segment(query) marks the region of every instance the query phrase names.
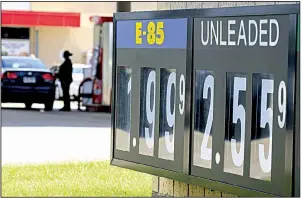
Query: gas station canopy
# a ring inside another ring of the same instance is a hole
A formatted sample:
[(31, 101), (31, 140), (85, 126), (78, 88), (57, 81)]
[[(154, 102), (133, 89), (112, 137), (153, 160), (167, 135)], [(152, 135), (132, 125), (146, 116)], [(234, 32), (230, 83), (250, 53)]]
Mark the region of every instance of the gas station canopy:
[(101, 24), (107, 22), (113, 22), (113, 17), (109, 17), (97, 16), (92, 16), (88, 19), (95, 24)]
[(73, 13), (67, 12), (69, 13), (59, 12), (49, 12), (27, 11), (19, 11), (3, 10), (1, 14), (1, 18), (2, 20), (1, 25), (8, 25), (29, 26), (49, 26), (70, 27), (80, 27), (80, 13)]

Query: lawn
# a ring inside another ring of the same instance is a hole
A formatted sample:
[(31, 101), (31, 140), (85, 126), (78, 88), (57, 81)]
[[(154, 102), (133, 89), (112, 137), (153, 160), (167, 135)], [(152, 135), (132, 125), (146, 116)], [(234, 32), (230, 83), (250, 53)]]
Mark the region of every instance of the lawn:
[(77, 163), (55, 164), (36, 165), (4, 166), (2, 168), (2, 196), (12, 196), (14, 197), (21, 196), (71, 196), (146, 196), (150, 197), (152, 193), (152, 177), (149, 175), (109, 165), (109, 162), (95, 162), (91, 163)]

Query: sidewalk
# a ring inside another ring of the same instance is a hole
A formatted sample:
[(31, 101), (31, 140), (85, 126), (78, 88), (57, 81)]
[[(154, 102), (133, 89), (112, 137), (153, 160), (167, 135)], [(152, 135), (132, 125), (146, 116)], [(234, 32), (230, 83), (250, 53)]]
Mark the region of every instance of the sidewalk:
[(25, 164), (50, 163), (57, 163), (71, 161), (86, 161), (105, 160), (109, 160), (110, 156), (110, 128), (84, 128), (62, 127), (2, 127), (2, 164)]

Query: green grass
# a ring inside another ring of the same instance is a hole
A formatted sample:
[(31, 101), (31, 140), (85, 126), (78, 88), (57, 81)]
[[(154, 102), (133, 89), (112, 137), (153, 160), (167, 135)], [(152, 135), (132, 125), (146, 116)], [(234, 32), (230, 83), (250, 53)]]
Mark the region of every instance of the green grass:
[(2, 166), (2, 195), (15, 197), (20, 196), (84, 196), (146, 196), (150, 197), (152, 193), (152, 177), (149, 175), (109, 165), (109, 162), (95, 162), (91, 163), (78, 163), (54, 164), (38, 165)]

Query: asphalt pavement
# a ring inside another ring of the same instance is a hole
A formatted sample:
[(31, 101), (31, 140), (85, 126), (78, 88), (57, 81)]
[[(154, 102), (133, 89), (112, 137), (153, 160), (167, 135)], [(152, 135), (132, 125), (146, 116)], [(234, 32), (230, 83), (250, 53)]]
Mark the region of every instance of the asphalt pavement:
[(107, 113), (83, 112), (76, 110), (76, 103), (71, 104), (72, 112), (59, 112), (58, 110), (63, 106), (62, 102), (55, 102), (54, 111), (48, 112), (43, 111), (44, 105), (34, 104), (32, 110), (25, 110), (23, 104), (2, 104), (1, 110), (2, 154), (2, 164), (26, 164), (49, 163), (57, 163), (75, 161), (84, 161), (109, 160), (110, 156), (111, 115)]

